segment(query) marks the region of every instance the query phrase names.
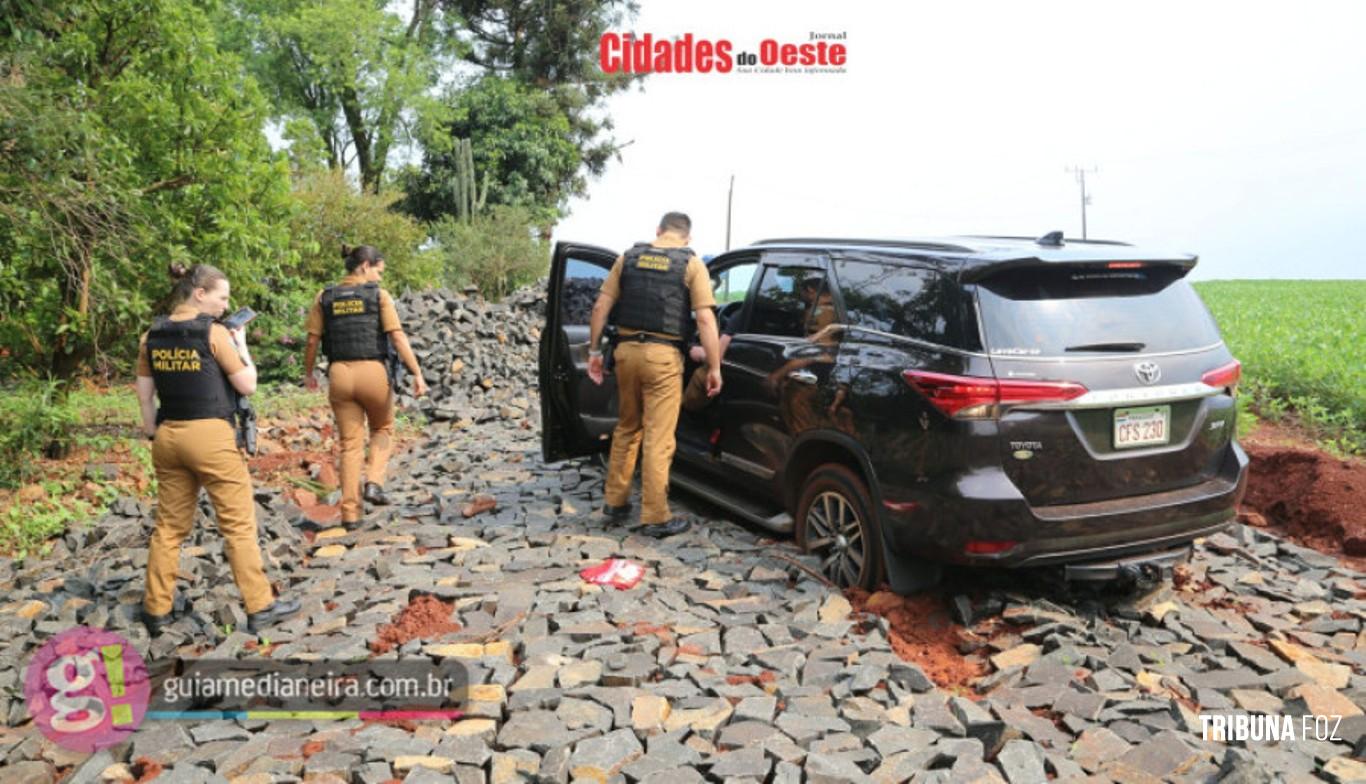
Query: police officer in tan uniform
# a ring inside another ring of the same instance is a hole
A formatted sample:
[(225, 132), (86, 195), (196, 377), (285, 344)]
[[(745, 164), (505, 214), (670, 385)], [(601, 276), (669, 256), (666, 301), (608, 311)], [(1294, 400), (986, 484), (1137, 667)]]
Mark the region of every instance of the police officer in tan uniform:
[[(414, 394), (424, 396), (428, 389), (396, 311), (391, 295), (379, 286), (386, 262), (375, 248), (365, 245), (354, 247), (341, 246), (347, 273), (338, 284), (321, 291), (307, 317), (308, 340), (304, 364), (305, 384), (310, 391), (319, 388), (313, 372), (319, 344), (328, 356), (329, 400), (333, 409), (342, 448), (339, 477), (342, 486), (341, 517), (344, 525), (357, 524), (362, 518), (362, 499), (380, 507), (389, 503), (383, 487), (393, 446), (394, 396), (386, 366), (390, 341), (414, 380)], [(368, 463), (364, 458), (366, 426), (370, 434), (370, 453)], [(362, 490), (362, 462), (364, 466), (364, 484)]]
[(714, 297), (705, 266), (688, 246), (692, 221), (683, 213), (669, 212), (661, 220), (654, 243), (638, 243), (617, 259), (603, 283), (591, 317), (588, 374), (597, 385), (603, 383), (603, 360), (598, 345), (610, 315), (620, 334), (615, 354), (620, 416), (614, 433), (605, 492), (605, 513), (613, 520), (623, 520), (630, 511), (629, 492), (638, 452), (641, 456), (642, 487), (641, 533), (660, 538), (686, 532), (692, 524), (685, 518), (672, 517), (667, 501), (668, 477), (675, 446), (675, 433), (682, 397), (683, 347), (691, 326), (690, 311), (694, 311), (707, 365), (706, 392), (709, 397), (719, 394), (722, 384)]
[(144, 432), (153, 440), (152, 457), (159, 490), (156, 521), (149, 548), (142, 622), (155, 637), (173, 620), (174, 593), (181, 545), (192, 529), (200, 487), (206, 488), (215, 509), (218, 529), (224, 538), (224, 552), (246, 608), (248, 630), (254, 633), (300, 610), (299, 600), (276, 598), (265, 575), (258, 543), (252, 483), (231, 422), (237, 396), (254, 393), (257, 375), (241, 328), (232, 331), (214, 322), (228, 307), (230, 288), (224, 273), (212, 266), (198, 264), (189, 269), (172, 264), (171, 275), (177, 279), (171, 295), (172, 313), (157, 320), (143, 339), (139, 350), (136, 385)]

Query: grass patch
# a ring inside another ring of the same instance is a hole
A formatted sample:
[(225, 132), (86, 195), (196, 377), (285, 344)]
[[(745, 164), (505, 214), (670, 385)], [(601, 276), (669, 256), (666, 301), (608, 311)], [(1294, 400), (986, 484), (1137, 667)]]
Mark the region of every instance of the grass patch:
[(1341, 453), (1366, 454), (1366, 342), (1366, 281), (1235, 280), (1198, 282), (1195, 287), (1218, 322), (1230, 350), (1243, 364), (1243, 390), (1250, 399), (1251, 410), (1261, 417), (1277, 422), (1290, 415), (1328, 448)]
[(325, 390), (314, 392), (293, 383), (282, 383), (270, 386), (258, 388), (257, 393), (250, 397), (258, 417), (273, 419), (288, 419), (307, 414), (318, 408), (327, 409), (329, 405)]

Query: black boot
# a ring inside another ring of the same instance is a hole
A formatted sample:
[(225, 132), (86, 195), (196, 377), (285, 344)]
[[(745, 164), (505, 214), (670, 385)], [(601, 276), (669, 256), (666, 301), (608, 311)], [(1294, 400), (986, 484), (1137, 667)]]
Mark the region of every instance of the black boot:
[(365, 501), (377, 506), (386, 506), (391, 503), (384, 491), (382, 486), (372, 482), (366, 482), (363, 491), (363, 497)]
[(681, 517), (676, 517), (666, 522), (657, 524), (645, 524), (636, 529), (637, 533), (660, 539), (687, 532), (691, 529), (691, 520)]
[(300, 601), (296, 599), (286, 599), (277, 596), (273, 603), (267, 607), (255, 613), (247, 614), (247, 628), (250, 633), (255, 634), (261, 630), (272, 626), (277, 622), (297, 613), (301, 607)]
[(603, 508), (603, 512), (610, 522), (619, 523), (625, 521), (632, 511), (632, 506), (629, 502), (621, 506), (613, 506), (605, 504)]
[(172, 610), (162, 615), (152, 615), (146, 611), (145, 607), (140, 610), (140, 619), (148, 631), (150, 636), (154, 638), (159, 636), (165, 628), (189, 614), (192, 609), (192, 605), (180, 595), (176, 595)]
[(147, 613), (144, 608), (141, 613), (141, 620), (151, 637), (155, 638), (160, 636), (166, 627), (173, 623), (181, 617), (173, 611), (160, 615), (154, 615)]

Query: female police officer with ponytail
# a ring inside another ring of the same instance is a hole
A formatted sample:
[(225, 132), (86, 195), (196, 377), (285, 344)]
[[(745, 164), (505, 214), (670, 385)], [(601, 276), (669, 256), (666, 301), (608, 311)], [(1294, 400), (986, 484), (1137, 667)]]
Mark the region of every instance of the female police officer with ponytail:
[[(370, 246), (341, 246), (347, 274), (337, 284), (321, 291), (307, 318), (308, 341), (304, 361), (305, 386), (312, 391), (319, 387), (313, 372), (319, 344), (328, 356), (329, 399), (334, 411), (342, 450), (339, 480), (342, 486), (341, 516), (344, 526), (360, 522), (362, 515), (362, 499), (378, 506), (390, 503), (383, 490), (388, 461), (393, 449), (394, 392), (386, 366), (390, 343), (414, 379), (414, 395), (424, 396), (428, 388), (402, 327), (391, 295), (379, 286), (386, 262), (376, 249)], [(364, 461), (364, 449), (367, 424), (370, 436), (370, 458)], [(366, 462), (362, 492), (362, 463)]]
[(181, 544), (192, 529), (200, 487), (206, 488), (216, 513), (218, 529), (224, 538), (224, 552), (246, 608), (248, 630), (254, 633), (299, 610), (299, 601), (275, 598), (262, 566), (251, 481), (231, 423), (237, 396), (254, 393), (257, 375), (241, 329), (231, 330), (215, 322), (228, 308), (230, 289), (226, 276), (214, 266), (196, 265), (188, 269), (174, 263), (169, 270), (176, 281), (171, 294), (171, 315), (158, 319), (144, 336), (139, 351), (136, 386), (145, 434), (153, 440), (152, 457), (158, 484), (158, 507), (148, 555), (143, 621), (154, 637), (173, 619), (174, 594)]

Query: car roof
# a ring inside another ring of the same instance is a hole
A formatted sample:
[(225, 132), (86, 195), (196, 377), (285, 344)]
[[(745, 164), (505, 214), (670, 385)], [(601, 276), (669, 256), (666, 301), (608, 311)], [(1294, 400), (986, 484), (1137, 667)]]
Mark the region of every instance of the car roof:
[(1038, 238), (980, 235), (903, 238), (849, 238), (803, 237), (765, 239), (746, 247), (718, 255), (714, 261), (722, 261), (745, 253), (779, 250), (817, 250), (829, 252), (874, 253), (879, 255), (938, 260), (958, 271), (963, 279), (976, 279), (1015, 266), (1058, 263), (1117, 262), (1146, 262), (1180, 267), (1187, 271), (1197, 263), (1197, 256), (1186, 253), (1177, 253), (1108, 240), (1081, 240), (1062, 237), (1059, 231)]

